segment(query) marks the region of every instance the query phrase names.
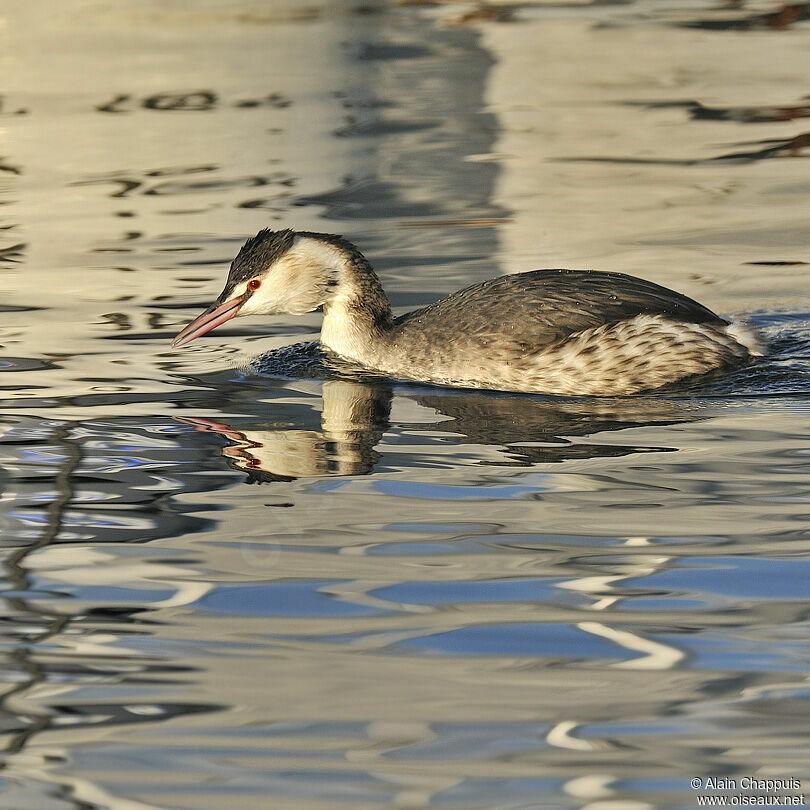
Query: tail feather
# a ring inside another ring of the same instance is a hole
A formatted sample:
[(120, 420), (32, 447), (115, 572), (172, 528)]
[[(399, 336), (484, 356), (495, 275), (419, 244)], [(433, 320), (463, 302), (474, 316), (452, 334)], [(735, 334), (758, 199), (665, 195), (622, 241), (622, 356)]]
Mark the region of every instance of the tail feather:
[(751, 355), (755, 357), (761, 357), (765, 355), (767, 348), (766, 342), (760, 333), (752, 325), (742, 322), (736, 321), (729, 324), (725, 329), (726, 334), (746, 348)]

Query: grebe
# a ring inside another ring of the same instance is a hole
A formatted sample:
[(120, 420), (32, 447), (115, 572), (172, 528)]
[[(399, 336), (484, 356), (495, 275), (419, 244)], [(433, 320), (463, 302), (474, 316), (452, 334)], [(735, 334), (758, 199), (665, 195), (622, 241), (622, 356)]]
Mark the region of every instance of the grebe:
[(755, 341), (699, 303), (654, 283), (620, 273), (561, 270), (539, 270), (499, 277), (461, 290), (433, 304), (395, 318), (376, 273), (358, 248), (338, 235), (265, 229), (246, 242), (232, 263), (225, 288), (213, 305), (190, 323), (175, 338), (172, 346), (182, 346), (236, 316), (259, 314), (302, 314), (324, 306), (320, 344), (344, 359), (394, 378), (452, 386), (562, 395), (623, 395), (656, 388), (683, 378), (741, 364), (762, 352)]

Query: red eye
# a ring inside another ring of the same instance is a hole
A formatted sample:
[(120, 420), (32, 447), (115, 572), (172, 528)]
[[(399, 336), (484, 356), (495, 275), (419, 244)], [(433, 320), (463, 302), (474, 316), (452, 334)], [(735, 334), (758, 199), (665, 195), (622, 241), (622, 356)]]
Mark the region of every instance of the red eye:
[(249, 281), (247, 286), (252, 290), (257, 290), (261, 285), (261, 281), (258, 279), (253, 279)]

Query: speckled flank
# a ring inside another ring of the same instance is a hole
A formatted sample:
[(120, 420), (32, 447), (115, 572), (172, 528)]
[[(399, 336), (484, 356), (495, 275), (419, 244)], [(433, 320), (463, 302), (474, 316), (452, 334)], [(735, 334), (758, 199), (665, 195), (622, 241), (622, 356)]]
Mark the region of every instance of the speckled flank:
[(399, 378), (459, 386), (566, 395), (623, 395), (656, 388), (683, 378), (741, 364), (757, 352), (739, 340), (740, 330), (693, 300), (647, 281), (621, 274), (574, 271), (534, 271), (498, 278), (458, 292), (430, 306), (401, 317), (377, 344), (375, 355), (355, 359)]
[[(727, 333), (726, 328), (688, 322), (678, 322), (659, 316), (640, 315), (614, 324), (606, 324), (577, 333), (557, 344), (541, 351), (505, 356), (494, 347), (492, 354), (481, 356), (474, 374), (460, 365), (450, 364), (441, 372), (430, 374), (428, 381), (441, 384), (565, 395), (625, 395), (659, 387), (686, 377), (740, 364), (750, 357), (748, 350)], [(391, 368), (390, 372), (414, 379), (425, 379), (424, 368), (412, 365), (406, 370), (401, 366), (397, 369)]]

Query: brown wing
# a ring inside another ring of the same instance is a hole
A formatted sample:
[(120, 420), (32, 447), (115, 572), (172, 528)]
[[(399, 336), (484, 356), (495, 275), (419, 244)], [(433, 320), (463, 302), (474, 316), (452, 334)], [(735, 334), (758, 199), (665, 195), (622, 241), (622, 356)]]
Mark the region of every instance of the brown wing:
[(429, 306), (401, 316), (395, 322), (399, 332), (418, 343), (440, 339), (485, 347), (495, 340), (508, 343), (516, 350), (535, 351), (559, 342), (580, 331), (642, 315), (664, 315), (672, 319), (721, 326), (728, 323), (708, 309), (688, 297), (651, 282), (623, 274), (591, 271), (539, 270), (496, 278), (457, 292)]

